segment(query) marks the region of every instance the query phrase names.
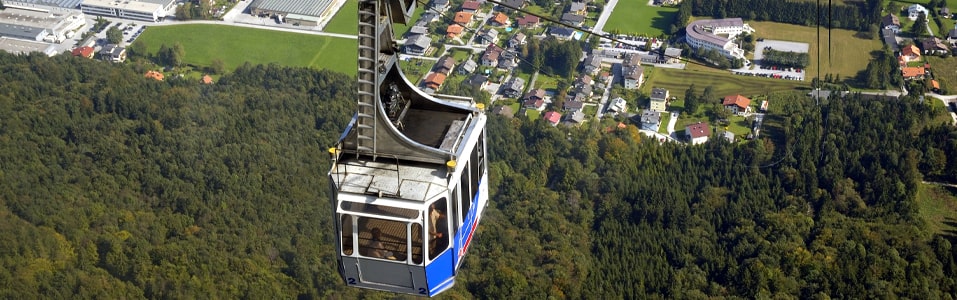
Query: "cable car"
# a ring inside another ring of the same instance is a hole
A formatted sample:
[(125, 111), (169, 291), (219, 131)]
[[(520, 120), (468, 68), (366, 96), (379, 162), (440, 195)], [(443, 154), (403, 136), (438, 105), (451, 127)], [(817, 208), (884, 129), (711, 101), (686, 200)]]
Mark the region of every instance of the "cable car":
[(392, 38), (392, 22), (408, 22), (415, 7), (415, 0), (395, 0), (391, 1), (359, 0), (358, 64), (358, 102), (357, 111), (335, 146), (328, 150), (333, 161), (329, 174), (336, 236), (339, 272), (346, 284), (354, 287), (433, 297), (453, 286), (457, 272), (469, 247), (488, 201), (488, 182), (485, 137), (486, 116), (481, 105), (465, 97), (426, 94), (410, 83), (399, 68)]

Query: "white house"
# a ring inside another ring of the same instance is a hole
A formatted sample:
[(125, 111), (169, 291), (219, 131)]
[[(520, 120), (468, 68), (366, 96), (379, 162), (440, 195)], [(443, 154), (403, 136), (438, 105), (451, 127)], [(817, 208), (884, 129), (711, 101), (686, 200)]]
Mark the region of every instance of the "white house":
[(710, 134), (710, 129), (707, 123), (703, 122), (699, 122), (693, 124), (687, 125), (685, 133), (689, 141), (692, 145), (696, 145), (706, 143)]
[(922, 12), (926, 17), (930, 16), (929, 11), (924, 7), (918, 4), (914, 4), (908, 7), (908, 18), (913, 21), (917, 19)]

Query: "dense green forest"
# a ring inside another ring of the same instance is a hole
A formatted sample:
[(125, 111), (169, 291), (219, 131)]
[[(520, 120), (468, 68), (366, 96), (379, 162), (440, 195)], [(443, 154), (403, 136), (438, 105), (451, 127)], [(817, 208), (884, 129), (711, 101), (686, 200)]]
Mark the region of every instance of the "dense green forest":
[[(721, 140), (693, 147), (643, 139), (633, 126), (615, 132), (551, 127), (543, 122), (492, 116), (488, 127), (492, 201), (455, 287), (444, 295), (453, 298), (530, 299), (557, 298), (683, 298), (727, 297), (836, 298), (893, 297), (954, 299), (957, 294), (957, 252), (955, 232), (931, 232), (915, 206), (916, 191), (922, 179), (957, 182), (957, 134), (953, 127), (927, 123), (942, 111), (914, 100), (833, 99), (818, 105), (799, 94), (776, 94), (762, 139), (734, 146)], [(326, 179), (329, 161), (323, 150), (333, 144), (353, 112), (355, 89), (351, 77), (329, 72), (269, 65), (243, 65), (209, 86), (177, 77), (163, 82), (144, 78), (137, 65), (110, 64), (65, 56), (16, 56), (0, 53), (0, 190), (0, 298), (254, 298), (393, 298), (391, 294), (345, 288), (335, 270)]]

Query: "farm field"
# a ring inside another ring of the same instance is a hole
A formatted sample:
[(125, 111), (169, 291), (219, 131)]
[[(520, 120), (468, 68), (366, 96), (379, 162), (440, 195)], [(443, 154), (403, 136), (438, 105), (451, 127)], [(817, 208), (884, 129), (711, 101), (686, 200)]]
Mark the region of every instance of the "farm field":
[[(674, 95), (681, 99), (690, 85), (694, 84), (698, 93), (702, 92), (706, 86), (713, 86), (715, 96), (721, 97), (734, 94), (741, 94), (747, 96), (777, 91), (793, 90), (799, 88), (809, 88), (809, 81), (798, 81), (734, 75), (727, 71), (711, 69), (690, 64), (688, 69), (646, 68), (646, 75), (651, 77), (643, 84), (642, 91), (646, 94), (650, 94), (651, 88), (656, 87), (666, 88)], [(654, 70), (649, 74), (648, 70)]]
[(602, 31), (609, 32), (616, 30), (623, 34), (638, 34), (656, 37), (663, 34), (673, 25), (677, 16), (677, 7), (662, 7), (648, 6), (646, 1), (632, 1), (619, 1), (604, 27)]
[(200, 66), (209, 66), (214, 59), (221, 59), (229, 72), (245, 62), (256, 64), (275, 63), (286, 66), (298, 66), (332, 70), (352, 75), (356, 74), (356, 40), (231, 26), (200, 24), (185, 24), (187, 25), (155, 26), (145, 31), (139, 39), (145, 43), (150, 53), (156, 53), (162, 44), (171, 45), (179, 41), (185, 52), (184, 63)]
[[(830, 45), (830, 51), (828, 51), (828, 40), (823, 31), (820, 44), (817, 40), (817, 28), (811, 27), (771, 22), (758, 22), (752, 21), (747, 23), (756, 30), (755, 37), (769, 39), (804, 42), (809, 44), (810, 65), (806, 68), (808, 81), (818, 75), (818, 61), (821, 66), (820, 74), (822, 78), (828, 73), (840, 76), (842, 80), (851, 79), (850, 84), (855, 87), (854, 80), (858, 73), (865, 70), (872, 57), (870, 52), (882, 50), (882, 42), (877, 39), (868, 40), (855, 37), (856, 31), (837, 29), (831, 30)], [(820, 50), (821, 56), (819, 59), (817, 55), (819, 45), (823, 46)], [(830, 52), (830, 59), (827, 58)]]

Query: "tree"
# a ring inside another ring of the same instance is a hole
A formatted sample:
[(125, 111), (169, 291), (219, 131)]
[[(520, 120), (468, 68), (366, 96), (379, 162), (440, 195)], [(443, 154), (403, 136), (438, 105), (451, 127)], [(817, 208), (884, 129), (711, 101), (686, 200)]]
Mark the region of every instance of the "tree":
[(217, 58), (212, 60), (211, 63), (210, 67), (209, 72), (213, 74), (224, 74), (226, 69), (225, 64), (222, 60)]
[(183, 47), (179, 42), (175, 42), (172, 48), (170, 48), (170, 65), (177, 67), (182, 66), (184, 57), (185, 55), (185, 51)]
[(917, 19), (914, 23), (911, 28), (911, 33), (916, 37), (922, 37), (926, 35), (927, 31), (927, 18), (924, 13), (920, 13)]
[(130, 57), (148, 58), (149, 54), (147, 51), (147, 48), (145, 44), (142, 40), (136, 39), (128, 48)]
[(688, 114), (693, 114), (696, 112), (698, 105), (698, 100), (695, 89), (695, 85), (692, 83), (690, 87), (685, 92), (684, 112)]
[(701, 102), (707, 103), (713, 101), (717, 100), (720, 104), (720, 99), (719, 101), (715, 94), (714, 96), (714, 90), (713, 86), (709, 85), (707, 86), (706, 86), (702, 93), (700, 97)]
[(176, 9), (175, 15), (177, 19), (182, 20), (189, 20), (193, 19), (193, 15), (192, 8), (193, 6), (192, 2), (187, 2), (183, 5), (179, 5)]
[(117, 26), (113, 26), (108, 29), (106, 33), (107, 40), (112, 44), (118, 44), (122, 42), (123, 40), (123, 32)]

